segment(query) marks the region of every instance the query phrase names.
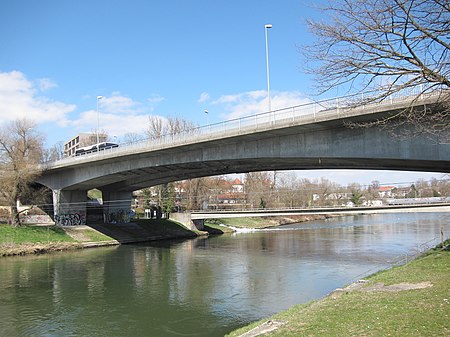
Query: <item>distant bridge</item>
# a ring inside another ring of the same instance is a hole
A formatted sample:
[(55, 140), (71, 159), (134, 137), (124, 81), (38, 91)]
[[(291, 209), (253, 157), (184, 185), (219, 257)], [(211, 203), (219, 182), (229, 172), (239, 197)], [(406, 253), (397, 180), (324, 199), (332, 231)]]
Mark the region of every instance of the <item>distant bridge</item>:
[(407, 205), (378, 206), (358, 207), (340, 207), (318, 208), (296, 209), (270, 209), (248, 210), (240, 210), (232, 211), (228, 210), (224, 211), (191, 211), (191, 220), (206, 219), (253, 217), (295, 216), (296, 215), (326, 215), (335, 214), (339, 215), (364, 214), (391, 213), (427, 212), (450, 212), (450, 203), (444, 203), (442, 204), (429, 204)]
[[(297, 106), (206, 126), (182, 133), (134, 143), (103, 151), (65, 159), (47, 164), (39, 182), (53, 190), (55, 214), (62, 216), (76, 215), (82, 223), (86, 217), (85, 203), (87, 190), (98, 187), (103, 193), (105, 218), (110, 215), (123, 218), (131, 206), (126, 202), (112, 202), (119, 200), (130, 200), (132, 191), (164, 183), (205, 176), (253, 171), (338, 168), (343, 169), (380, 169), (439, 172), (450, 172), (450, 144), (441, 144), (438, 139), (432, 140), (422, 135), (404, 139), (395, 138), (386, 130), (380, 127), (351, 129), (344, 125), (346, 121), (359, 122), (368, 122), (391, 116), (410, 106), (428, 106), (433, 109), (438, 94), (423, 95), (418, 99), (409, 96), (394, 98), (382, 103), (367, 104), (356, 108), (341, 107), (341, 98)], [(403, 131), (414, 132), (405, 125)]]

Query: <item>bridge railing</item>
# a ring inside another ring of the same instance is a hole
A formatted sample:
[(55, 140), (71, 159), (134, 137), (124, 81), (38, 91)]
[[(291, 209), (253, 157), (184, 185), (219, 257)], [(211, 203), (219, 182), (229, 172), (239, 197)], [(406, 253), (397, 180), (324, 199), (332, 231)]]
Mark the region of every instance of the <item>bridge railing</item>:
[[(403, 105), (407, 102), (422, 101), (442, 94), (440, 90), (424, 94), (422, 88), (416, 87), (391, 96), (380, 102), (373, 102), (370, 95), (352, 95), (319, 101), (313, 101), (303, 104), (244, 117), (189, 129), (179, 133), (162, 135), (161, 137), (147, 139), (131, 143), (123, 143), (117, 148), (106, 149), (102, 152), (88, 153), (82, 156), (70, 157), (49, 164), (49, 166), (62, 166), (68, 164), (73, 164), (75, 160), (85, 159), (96, 160), (109, 157), (113, 155), (124, 155), (161, 149), (192, 143), (197, 143), (239, 135), (249, 134), (284, 127), (359, 115), (380, 111), (384, 108), (391, 109), (397, 105)], [(359, 105), (354, 105), (353, 102), (359, 102)], [(368, 102), (362, 105), (361, 102)]]

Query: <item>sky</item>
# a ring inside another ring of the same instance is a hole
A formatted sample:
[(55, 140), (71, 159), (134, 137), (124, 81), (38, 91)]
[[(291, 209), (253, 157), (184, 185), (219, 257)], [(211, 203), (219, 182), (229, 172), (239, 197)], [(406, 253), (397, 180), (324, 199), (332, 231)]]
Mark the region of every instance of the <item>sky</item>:
[[(102, 0), (0, 0), (0, 124), (23, 117), (37, 121), (39, 130), (46, 136), (46, 147), (68, 140), (80, 132), (91, 132), (99, 128), (118, 141), (127, 133), (142, 133), (148, 124), (149, 116), (185, 118), (198, 126), (267, 111), (267, 89), (265, 24), (273, 24), (268, 31), (271, 103), (273, 110), (324, 98), (339, 96), (339, 88), (322, 96), (317, 96), (314, 90), (314, 79), (305, 72), (305, 60), (299, 49), (313, 41), (306, 24), (306, 19), (321, 19), (321, 14), (316, 7), (320, 1), (306, 0)], [(443, 178), (442, 174), (384, 171), (324, 170), (320, 171), (299, 171), (298, 176), (311, 179), (323, 177), (341, 184), (357, 182), (365, 185), (376, 179), (383, 184), (410, 182), (420, 179)]]

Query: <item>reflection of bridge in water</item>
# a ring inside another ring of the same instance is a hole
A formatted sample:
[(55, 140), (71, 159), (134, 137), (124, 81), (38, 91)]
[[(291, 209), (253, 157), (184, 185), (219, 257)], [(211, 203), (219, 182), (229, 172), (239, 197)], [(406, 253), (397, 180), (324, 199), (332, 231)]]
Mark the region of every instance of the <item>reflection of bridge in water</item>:
[[(128, 214), (132, 192), (147, 187), (169, 182), (205, 176), (256, 171), (339, 168), (344, 169), (382, 169), (439, 172), (450, 172), (450, 144), (441, 144), (437, 138), (433, 140), (421, 135), (405, 139), (394, 138), (386, 129), (379, 127), (351, 129), (345, 126), (345, 122), (368, 122), (391, 116), (410, 106), (435, 108), (437, 94), (419, 97), (400, 97), (381, 103), (369, 104), (355, 108), (343, 108), (339, 99), (303, 105), (206, 126), (175, 135), (169, 135), (77, 157), (67, 158), (47, 165), (39, 182), (53, 190), (55, 215), (79, 214), (81, 220), (86, 219), (86, 195), (88, 190), (96, 188), (102, 191), (105, 217), (110, 217), (117, 213)], [(407, 125), (401, 131), (412, 133)]]

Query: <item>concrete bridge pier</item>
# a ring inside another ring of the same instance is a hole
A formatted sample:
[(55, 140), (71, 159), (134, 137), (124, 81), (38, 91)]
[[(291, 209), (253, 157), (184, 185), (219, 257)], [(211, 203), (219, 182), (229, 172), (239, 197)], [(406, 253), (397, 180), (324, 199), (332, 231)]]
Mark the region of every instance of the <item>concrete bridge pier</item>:
[(55, 224), (62, 226), (86, 225), (86, 216), (87, 210), (86, 206), (87, 192), (86, 190), (53, 190), (53, 196), (54, 218)]
[(103, 203), (103, 207), (104, 223), (125, 223), (130, 222), (131, 215), (131, 211), (132, 191), (114, 191), (102, 190)]

